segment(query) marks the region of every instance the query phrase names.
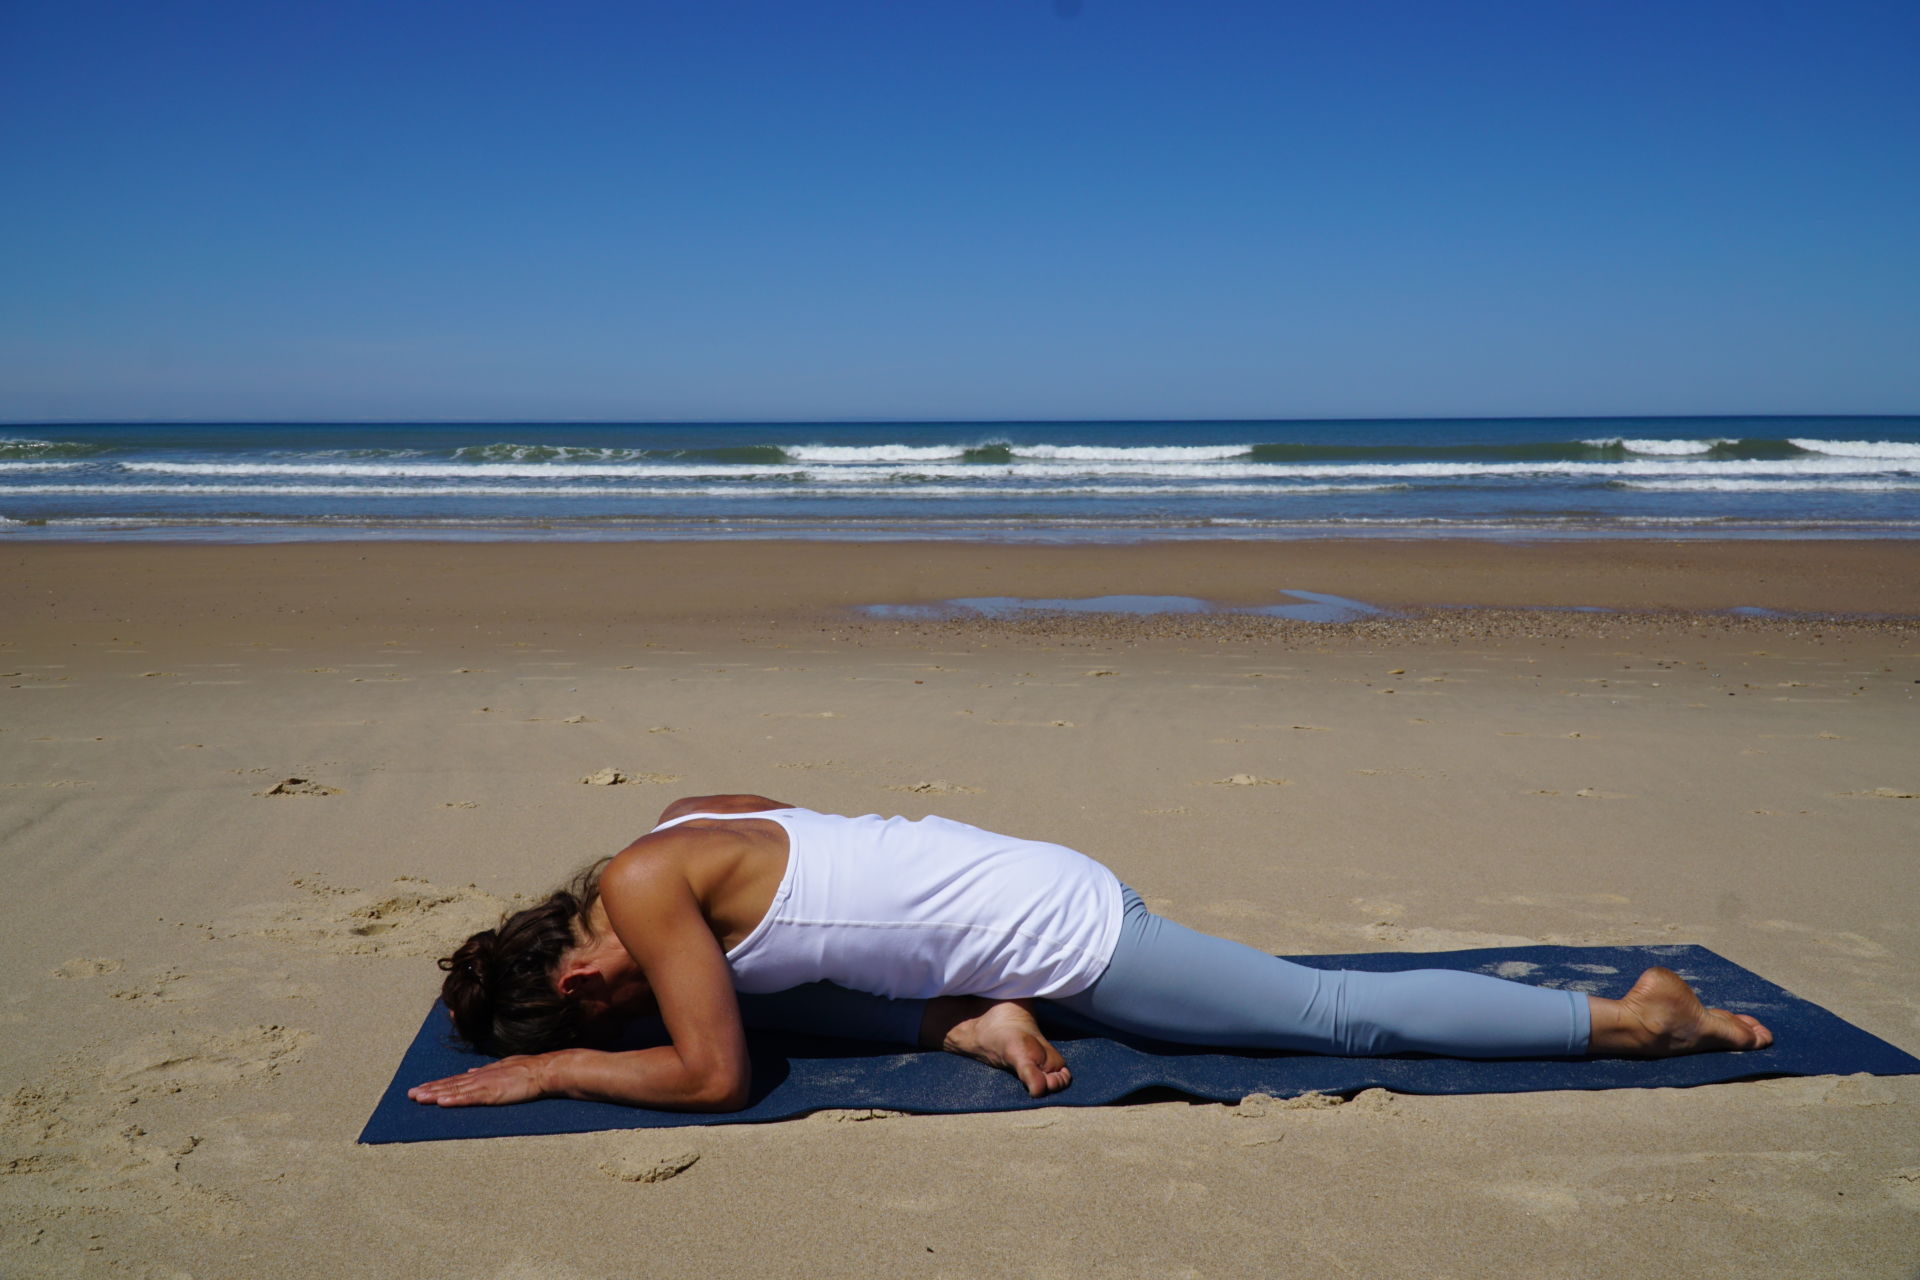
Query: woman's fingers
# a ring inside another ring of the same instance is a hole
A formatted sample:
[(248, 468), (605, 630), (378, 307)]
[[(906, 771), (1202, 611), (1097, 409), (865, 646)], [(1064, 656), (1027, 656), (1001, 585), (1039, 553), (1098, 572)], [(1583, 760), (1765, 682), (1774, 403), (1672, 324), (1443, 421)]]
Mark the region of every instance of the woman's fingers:
[(407, 1097), (418, 1103), (443, 1106), (500, 1105), (529, 1100), (539, 1096), (539, 1090), (533, 1079), (533, 1073), (522, 1063), (510, 1060), (470, 1069), (461, 1075), (428, 1082), (409, 1089)]
[(410, 1091), (409, 1097), (418, 1102), (442, 1106), (484, 1105), (509, 1100), (495, 1096), (496, 1091), (485, 1082), (454, 1081), (432, 1086), (426, 1086)]
[(454, 1100), (467, 1097), (472, 1093), (473, 1083), (470, 1074), (428, 1082), (409, 1089), (408, 1097), (416, 1102), (445, 1105), (458, 1105)]

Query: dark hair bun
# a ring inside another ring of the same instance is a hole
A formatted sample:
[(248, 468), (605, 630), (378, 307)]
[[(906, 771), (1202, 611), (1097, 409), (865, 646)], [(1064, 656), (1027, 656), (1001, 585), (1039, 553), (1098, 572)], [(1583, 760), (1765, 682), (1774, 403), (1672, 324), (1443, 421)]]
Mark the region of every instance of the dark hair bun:
[(442, 957), (437, 964), (449, 976), (443, 981), (442, 996), (458, 1027), (478, 1026), (491, 1022), (491, 994), (492, 978), (498, 971), (499, 933), (492, 928), (470, 936), (450, 957)]

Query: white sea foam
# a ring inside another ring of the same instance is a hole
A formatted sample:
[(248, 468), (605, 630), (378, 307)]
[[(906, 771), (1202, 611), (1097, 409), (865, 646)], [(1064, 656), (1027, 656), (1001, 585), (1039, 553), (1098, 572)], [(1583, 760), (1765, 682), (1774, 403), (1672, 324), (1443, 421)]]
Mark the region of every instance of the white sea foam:
[[(571, 461), (601, 461), (608, 462), (639, 459), (648, 456), (648, 450), (639, 448), (531, 445), (500, 442), (486, 445), (463, 446), (453, 452), (455, 458), (486, 462), (536, 462), (559, 458)], [(417, 451), (394, 451), (390, 456), (418, 456)]]
[(94, 447), (80, 442), (47, 440), (38, 438), (20, 437), (0, 437), (0, 453), (11, 454), (30, 454), (37, 451), (52, 450), (72, 450), (76, 449), (89, 450)]
[(1847, 458), (1920, 460), (1920, 443), (1881, 441), (1835, 441), (1804, 438), (1791, 438), (1788, 443), (1804, 451)]
[(87, 465), (87, 463), (76, 461), (8, 461), (0, 461), (0, 474), (22, 471), (44, 471), (69, 469)]
[(1920, 492), (1920, 479), (1894, 477), (1881, 479), (1748, 479), (1717, 477), (1655, 480), (1624, 480), (1616, 482), (1618, 487), (1643, 491), (1680, 492), (1732, 492), (1765, 493), (1805, 492), (1813, 493)]
[(823, 445), (783, 446), (782, 451), (794, 461), (845, 464), (918, 462), (962, 458), (970, 447), (985, 447), (960, 445), (912, 446), (897, 444), (873, 446), (831, 446)]
[(1080, 462), (1180, 463), (1230, 459), (1246, 455), (1253, 446), (1229, 444), (1197, 446), (1074, 446), (1028, 445), (1011, 447), (1014, 457), (1053, 461)]
[(956, 470), (935, 467), (915, 468), (915, 474), (941, 477), (1001, 473), (1010, 477), (1047, 477), (1067, 473), (1090, 477), (1150, 476), (1159, 478), (1369, 479), (1403, 481), (1422, 479), (1541, 478), (1604, 480), (1619, 477), (1722, 475), (1814, 476), (1891, 473), (1915, 469), (1912, 460), (1888, 458), (1805, 458), (1732, 460), (1632, 459), (1615, 462), (1459, 462), (1263, 463), (1254, 462), (1133, 464), (1096, 462), (1066, 463), (1018, 462), (997, 467)]
[(1167, 462), (1195, 462), (1229, 459), (1245, 455), (1253, 446), (1244, 444), (1186, 446), (1090, 446), (1041, 444), (1015, 445), (1000, 439), (971, 444), (916, 446), (893, 444), (870, 446), (833, 446), (821, 445), (783, 446), (783, 453), (797, 462), (845, 464), (924, 462), (958, 459), (975, 449), (1005, 448), (1013, 458), (1065, 462), (1109, 461), (1148, 464)]
[(1737, 442), (1729, 438), (1687, 439), (1639, 439), (1615, 437), (1582, 440), (1582, 444), (1594, 448), (1617, 448), (1636, 454), (1658, 456), (1680, 456), (1707, 453), (1720, 446)]

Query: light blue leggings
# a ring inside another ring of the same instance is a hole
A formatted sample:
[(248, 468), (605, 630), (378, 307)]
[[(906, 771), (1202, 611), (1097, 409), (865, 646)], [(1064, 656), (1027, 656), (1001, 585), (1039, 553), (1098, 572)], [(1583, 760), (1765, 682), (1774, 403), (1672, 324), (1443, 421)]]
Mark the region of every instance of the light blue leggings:
[[(1591, 1029), (1586, 995), (1444, 969), (1385, 973), (1319, 970), (1287, 961), (1246, 946), (1195, 931), (1150, 913), (1136, 892), (1125, 888), (1121, 937), (1107, 970), (1089, 989), (1050, 1001), (1074, 1023), (1185, 1044), (1302, 1051), (1351, 1057), (1420, 1052), (1465, 1058), (1550, 1057), (1585, 1054)], [(741, 997), (748, 1025), (905, 1044), (915, 1044), (924, 1007), (921, 1001), (883, 999), (819, 983), (772, 995)]]
[(1107, 970), (1089, 989), (1052, 1001), (1080, 1018), (1133, 1034), (1186, 1044), (1302, 1051), (1351, 1057), (1422, 1052), (1465, 1058), (1547, 1057), (1585, 1054), (1590, 1034), (1589, 1005), (1584, 993), (1536, 987), (1483, 975), (1447, 970), (1416, 970), (1388, 973), (1319, 970), (1287, 961), (1235, 942), (1203, 934), (1153, 914), (1134, 891), (1125, 888), (1121, 938)]

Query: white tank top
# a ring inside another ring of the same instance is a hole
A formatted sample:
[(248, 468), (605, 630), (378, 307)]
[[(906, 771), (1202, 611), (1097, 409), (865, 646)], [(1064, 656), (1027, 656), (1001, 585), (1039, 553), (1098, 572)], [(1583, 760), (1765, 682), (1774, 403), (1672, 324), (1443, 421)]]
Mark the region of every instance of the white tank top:
[(791, 808), (748, 814), (690, 814), (659, 825), (658, 831), (698, 818), (771, 820), (783, 826), (790, 841), (786, 870), (766, 916), (726, 957), (738, 992), (763, 994), (819, 980), (896, 999), (966, 994), (1000, 998), (1065, 996), (1084, 990), (1103, 973), (1117, 944), (1122, 913), (1120, 882), (1106, 867), (1065, 846), (1000, 835), (944, 818), (848, 817)]

